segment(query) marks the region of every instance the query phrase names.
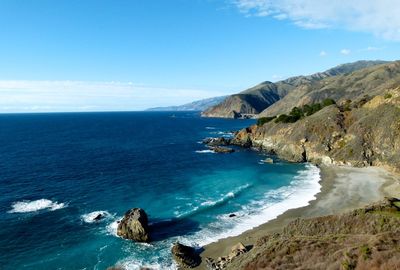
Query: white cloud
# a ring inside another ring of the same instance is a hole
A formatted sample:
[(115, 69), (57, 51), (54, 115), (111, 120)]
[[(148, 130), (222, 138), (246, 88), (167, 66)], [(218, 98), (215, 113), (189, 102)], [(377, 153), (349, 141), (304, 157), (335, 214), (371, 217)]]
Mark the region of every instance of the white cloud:
[(319, 55), (322, 57), (323, 57), (327, 55), (327, 52), (323, 50), (322, 50)]
[(352, 52), (348, 49), (343, 49), (339, 51), (341, 52), (340, 53), (344, 55), (348, 55)]
[(177, 105), (199, 99), (222, 95), (224, 93), (193, 89), (177, 89), (136, 85), (130, 82), (96, 82), (74, 81), (18, 81), (4, 80), (0, 82), (0, 112), (39, 112), (62, 111), (112, 111), (141, 110), (149, 107), (158, 106), (162, 106)]
[(335, 28), (366, 32), (388, 39), (400, 41), (400, 5), (399, 0), (381, 0), (377, 1), (371, 0), (339, 0), (335, 1), (329, 0), (232, 0), (239, 10), (247, 15), (262, 16), (271, 16), (278, 19), (289, 19), (300, 27), (313, 29), (320, 28)]

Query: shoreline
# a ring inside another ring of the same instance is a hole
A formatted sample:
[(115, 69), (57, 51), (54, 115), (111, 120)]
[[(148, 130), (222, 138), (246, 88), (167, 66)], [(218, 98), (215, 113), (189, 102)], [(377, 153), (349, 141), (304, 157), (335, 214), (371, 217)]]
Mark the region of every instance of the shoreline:
[(386, 196), (399, 197), (400, 193), (400, 177), (380, 167), (370, 167), (358, 168), (346, 166), (324, 165), (320, 167), (320, 174), (321, 178), (319, 182), (321, 186), (320, 192), (315, 195), (315, 199), (309, 202), (307, 206), (289, 209), (276, 218), (236, 236), (220, 239), (216, 242), (211, 243), (204, 246), (204, 250), (200, 255), (202, 258), (202, 264), (195, 269), (206, 269), (205, 258), (209, 257), (215, 259), (219, 257), (228, 255), (232, 246), (240, 242), (247, 246), (251, 246), (255, 244), (258, 239), (266, 234), (278, 232), (286, 225), (290, 222), (298, 218), (308, 218), (342, 213), (354, 209), (359, 208), (382, 199)]

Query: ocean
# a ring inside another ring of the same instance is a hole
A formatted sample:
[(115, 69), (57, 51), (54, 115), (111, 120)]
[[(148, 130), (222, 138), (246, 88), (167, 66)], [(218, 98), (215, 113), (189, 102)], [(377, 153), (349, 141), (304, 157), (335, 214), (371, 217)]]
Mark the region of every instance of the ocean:
[[(306, 205), (320, 189), (318, 168), (309, 164), (289, 163), (257, 151), (238, 148), (231, 154), (217, 154), (207, 149), (200, 141), (207, 137), (232, 136), (231, 132), (253, 124), (255, 120), (238, 120), (201, 118), (197, 112), (116, 112), (108, 113), (2, 114), (0, 121), (0, 269), (105, 269), (110, 266), (122, 265), (129, 269), (139, 269), (141, 265), (158, 269), (176, 269), (169, 250), (173, 243), (177, 241), (199, 247), (225, 237), (235, 235), (262, 224), (288, 209)], [(127, 210), (136, 207), (144, 208), (149, 217), (153, 241), (148, 244), (136, 243), (116, 237), (116, 224)], [(100, 212), (106, 216), (97, 223), (92, 219)], [(274, 160), (273, 165), (261, 161), (268, 157)]]

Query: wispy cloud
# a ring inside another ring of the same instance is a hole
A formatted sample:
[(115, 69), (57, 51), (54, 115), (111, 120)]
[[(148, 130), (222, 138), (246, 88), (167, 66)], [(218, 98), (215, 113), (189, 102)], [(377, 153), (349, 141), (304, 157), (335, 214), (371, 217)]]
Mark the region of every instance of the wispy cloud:
[(374, 35), (388, 39), (400, 41), (400, 5), (398, 0), (381, 0), (377, 1), (361, 0), (341, 0), (337, 1), (327, 0), (232, 0), (234, 4), (238, 7), (240, 11), (249, 16), (270, 16), (279, 19), (288, 19), (292, 21), (300, 27), (312, 29), (327, 28), (336, 28), (373, 33)]
[(34, 112), (67, 111), (113, 111), (140, 110), (154, 106), (162, 106), (175, 105), (213, 96), (223, 95), (223, 93), (193, 89), (177, 89), (136, 85), (130, 82), (96, 82), (74, 81), (18, 81), (4, 80), (0, 82), (0, 112)]
[(352, 52), (348, 49), (343, 49), (339, 51), (341, 52), (340, 53), (344, 55), (348, 55)]
[(318, 54), (322, 57), (323, 57), (327, 55), (327, 52), (323, 50)]

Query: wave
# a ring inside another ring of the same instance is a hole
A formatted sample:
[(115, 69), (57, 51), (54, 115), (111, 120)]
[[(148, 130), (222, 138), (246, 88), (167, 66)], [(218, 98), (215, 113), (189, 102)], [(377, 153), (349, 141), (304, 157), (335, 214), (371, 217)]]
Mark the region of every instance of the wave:
[(186, 218), (192, 216), (201, 212), (209, 209), (226, 203), (233, 198), (241, 193), (241, 192), (250, 187), (249, 183), (244, 185), (239, 187), (227, 193), (217, 200), (207, 200), (201, 203), (200, 204), (199, 206), (195, 206), (192, 210), (179, 214), (180, 213), (176, 213), (176, 217), (181, 219), (182, 218)]
[(208, 149), (204, 150), (197, 150), (194, 152), (199, 153), (215, 153), (215, 151)]
[(66, 204), (62, 203), (54, 202), (50, 200), (46, 199), (41, 199), (37, 200), (31, 201), (28, 200), (20, 201), (12, 203), (11, 207), (13, 208), (7, 213), (21, 213), (34, 212), (46, 209), (52, 211), (54, 211), (66, 207)]
[(212, 130), (217, 129), (214, 127), (205, 127), (205, 129)]
[(264, 194), (264, 200), (254, 201), (247, 205), (242, 206), (240, 211), (235, 212), (235, 218), (227, 218), (227, 213), (217, 217), (218, 220), (210, 224), (200, 231), (191, 236), (182, 236), (181, 241), (196, 245), (203, 246), (216, 241), (220, 239), (235, 236), (269, 221), (282, 214), (289, 209), (307, 206), (309, 202), (315, 199), (315, 195), (320, 192), (321, 187), (319, 183), (320, 177), (319, 169), (315, 165), (306, 164), (306, 170), (299, 171), (292, 181), (289, 186), (282, 187), (278, 189), (269, 191)]
[[(82, 215), (81, 218), (84, 222), (88, 223), (92, 223), (104, 220), (109, 218), (112, 216), (109, 212), (105, 211), (95, 211), (90, 213)], [(97, 218), (100, 214), (102, 217), (100, 220), (96, 220), (96, 216)]]

